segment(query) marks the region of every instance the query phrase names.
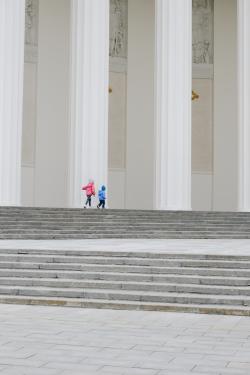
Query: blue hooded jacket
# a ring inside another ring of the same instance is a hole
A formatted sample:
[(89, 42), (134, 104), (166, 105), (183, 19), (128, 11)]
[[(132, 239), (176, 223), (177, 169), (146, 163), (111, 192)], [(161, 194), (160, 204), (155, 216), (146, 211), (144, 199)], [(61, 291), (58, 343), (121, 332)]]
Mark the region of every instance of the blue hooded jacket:
[(100, 200), (106, 200), (106, 187), (105, 188), (104, 184), (98, 192), (99, 201)]

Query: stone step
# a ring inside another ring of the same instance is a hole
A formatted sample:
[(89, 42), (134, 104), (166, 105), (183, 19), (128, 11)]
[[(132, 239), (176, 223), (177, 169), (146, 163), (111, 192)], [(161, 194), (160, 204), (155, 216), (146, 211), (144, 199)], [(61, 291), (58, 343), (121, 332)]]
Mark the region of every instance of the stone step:
[[(87, 280), (119, 281), (140, 282), (165, 283), (185, 284), (206, 285), (229, 286), (239, 287), (240, 286), (250, 286), (250, 278), (236, 277), (208, 276), (190, 275), (180, 275), (176, 274), (168, 275), (160, 275), (137, 273), (126, 273), (96, 272), (66, 271), (44, 270), (35, 270), (23, 269), (19, 270), (9, 269), (0, 269), (0, 285), (4, 278), (27, 278), (55, 279)], [(18, 282), (18, 279), (15, 281)]]
[(131, 301), (162, 303), (199, 304), (225, 305), (244, 306), (248, 306), (250, 309), (250, 297), (248, 296), (209, 295), (194, 293), (157, 292), (143, 291), (129, 291), (121, 290), (117, 291), (106, 289), (103, 290), (99, 289), (88, 289), (80, 290), (76, 288), (65, 288), (43, 287), (5, 286), (0, 285), (0, 295), (12, 295), (52, 297), (75, 298), (99, 299)]
[(196, 220), (192, 219), (182, 220), (183, 221), (175, 220), (166, 220), (159, 218), (154, 220), (151, 218), (146, 218), (142, 220), (134, 218), (127, 220), (115, 218), (113, 219), (107, 219), (97, 218), (93, 220), (86, 218), (82, 219), (78, 219), (74, 217), (66, 219), (52, 218), (45, 219), (41, 217), (37, 218), (33, 218), (25, 219), (27, 218), (17, 219), (0, 219), (0, 226), (17, 225), (24, 226), (33, 224), (36, 225), (40, 223), (47, 226), (54, 225), (64, 225), (79, 226), (83, 225), (92, 227), (93, 226), (99, 226), (103, 225), (109, 226), (115, 224), (118, 226), (133, 226), (133, 224), (137, 226), (144, 226), (148, 228), (151, 226), (158, 227), (167, 226), (180, 227), (178, 226), (188, 227), (192, 227), (196, 225), (200, 227), (216, 227), (217, 225), (222, 226), (233, 226), (238, 227), (242, 226), (248, 228), (249, 228), (250, 222), (245, 220), (227, 220), (222, 218), (219, 220), (206, 220), (201, 218)]
[(235, 239), (241, 240), (244, 239), (250, 239), (250, 236), (246, 235), (239, 235), (241, 236), (234, 235), (214, 236), (216, 235), (199, 236), (191, 234), (183, 236), (184, 235), (178, 235), (166, 236), (168, 235), (143, 236), (143, 234), (135, 236), (135, 235), (101, 235), (62, 235), (58, 234), (58, 235), (54, 234), (49, 236), (45, 234), (39, 235), (30, 235), (26, 234), (21, 236), (15, 235), (0, 235), (0, 240), (50, 240), (84, 240), (82, 239), (89, 240), (101, 240), (101, 239), (105, 240), (114, 239), (128, 240), (135, 239), (133, 240), (139, 239), (143, 240), (144, 239), (169, 239), (176, 240), (181, 239), (192, 240), (196, 239), (197, 240), (203, 239), (214, 240), (219, 240), (226, 239), (224, 240)]
[(118, 290), (155, 292), (174, 293), (184, 293), (201, 294), (219, 296), (223, 295), (238, 296), (250, 296), (250, 287), (246, 286), (242, 287), (238, 286), (224, 286), (210, 285), (178, 284), (171, 282), (160, 283), (158, 282), (144, 282), (138, 281), (134, 282), (130, 281), (114, 281), (86, 279), (85, 280), (67, 279), (52, 279), (50, 278), (46, 279), (36, 278), (34, 274), (34, 278), (21, 278), (9, 277), (0, 279), (0, 286), (31, 287), (62, 288), (66, 289), (71, 288), (82, 290), (83, 289), (99, 289)]
[(34, 208), (0, 207), (0, 239), (62, 239), (121, 238), (127, 239), (132, 238), (169, 238), (176, 239), (180, 238), (193, 239), (221, 239), (232, 238), (239, 239), (250, 238), (250, 213), (206, 212), (174, 212), (158, 211), (110, 210), (103, 211), (93, 210), (49, 208)]
[(89, 212), (85, 210), (78, 211), (80, 212), (74, 211), (70, 213), (60, 212), (56, 213), (46, 212), (33, 212), (29, 213), (21, 211), (16, 213), (8, 212), (4, 213), (0, 211), (0, 219), (16, 219), (20, 218), (20, 213), (24, 219), (35, 219), (40, 218), (49, 219), (53, 218), (62, 219), (68, 219), (73, 218), (86, 219), (95, 220), (93, 219), (113, 220), (116, 218), (119, 220), (131, 220), (134, 218), (140, 220), (144, 220), (150, 218), (153, 220), (169, 220), (178, 221), (197, 220), (201, 219), (210, 221), (223, 219), (236, 221), (239, 220), (244, 220), (249, 221), (250, 215), (236, 215), (233, 213), (229, 215), (225, 215), (224, 213), (216, 213), (212, 215), (208, 213), (202, 215), (195, 212), (179, 214), (172, 214), (168, 212), (161, 213), (160, 211), (155, 211), (152, 213), (139, 213), (135, 210), (128, 214), (125, 209), (123, 212), (118, 213), (111, 210), (102, 211), (98, 210), (92, 210)]
[(159, 215), (164, 216), (183, 217), (202, 217), (200, 216), (211, 217), (219, 216), (228, 217), (249, 217), (249, 212), (241, 212), (219, 211), (172, 211), (158, 210), (122, 209), (115, 209), (97, 210), (94, 206), (90, 209), (76, 208), (50, 208), (42, 207), (44, 208), (35, 207), (31, 208), (25, 207), (8, 207), (0, 206), (0, 215), (18, 214), (21, 212), (25, 215), (51, 214), (58, 215), (83, 215), (95, 215), (99, 214), (108, 216), (109, 215), (125, 215), (130, 216), (135, 214), (138, 216), (154, 216)]
[(97, 210), (93, 208), (91, 209), (84, 210), (81, 208), (68, 208), (28, 207), (24, 207), (2, 206), (0, 209), (0, 215), (5, 214), (19, 214), (20, 212), (23, 214), (33, 214), (31, 215), (40, 214), (63, 214), (67, 215), (74, 214), (94, 215), (98, 213), (98, 214), (109, 215), (134, 215), (143, 216), (147, 215), (152, 216), (158, 215), (167, 216), (181, 217), (186, 216), (196, 217), (207, 216), (212, 217), (216, 216), (231, 217), (250, 217), (249, 212), (244, 212), (210, 211), (184, 211), (144, 210), (122, 209), (115, 209)]
[(227, 230), (223, 231), (218, 230), (210, 231), (188, 230), (184, 231), (176, 229), (177, 230), (168, 230), (148, 231), (144, 229), (133, 231), (123, 229), (123, 230), (116, 229), (90, 230), (70, 230), (69, 228), (52, 230), (34, 229), (30, 228), (26, 230), (0, 230), (0, 234), (1, 238), (18, 239), (46, 239), (46, 235), (48, 239), (57, 238), (68, 239), (101, 238), (129, 238), (133, 239), (140, 238), (158, 239), (165, 238), (189, 238), (193, 239), (197, 238), (201, 239), (212, 238), (218, 239), (229, 238), (248, 238), (250, 235), (250, 231), (231, 231)]
[(250, 215), (246, 216), (238, 216), (233, 213), (232, 215), (216, 214), (212, 216), (208, 214), (204, 215), (200, 215), (195, 213), (178, 215), (172, 215), (167, 212), (163, 214), (156, 210), (154, 214), (138, 214), (137, 210), (127, 215), (125, 210), (121, 213), (115, 213), (108, 210), (105, 213), (95, 209), (95, 213), (87, 214), (85, 210), (79, 213), (77, 212), (72, 212), (71, 214), (67, 214), (63, 212), (55, 214), (51, 213), (45, 213), (39, 212), (28, 214), (24, 212), (19, 212), (15, 213), (11, 212), (4, 213), (4, 214), (0, 212), (0, 221), (7, 220), (11, 221), (16, 220), (20, 220), (20, 214), (23, 220), (38, 220), (42, 218), (44, 220), (68, 220), (73, 219), (80, 220), (100, 221), (98, 220), (109, 221), (113, 221), (117, 220), (122, 222), (123, 221), (145, 221), (149, 219), (153, 221), (160, 222), (164, 221), (177, 222), (184, 222), (193, 221), (198, 222), (199, 220), (211, 222), (218, 222), (222, 220), (236, 222), (240, 221), (243, 222), (249, 222), (250, 218)]
[(114, 226), (115, 224), (109, 227), (104, 226), (102, 227), (89, 227), (81, 226), (83, 227), (57, 226), (44, 227), (39, 225), (35, 226), (19, 227), (20, 226), (0, 228), (0, 235), (3, 236), (9, 235), (10, 236), (35, 236), (44, 235), (51, 236), (55, 235), (68, 236), (102, 236), (118, 236), (116, 235), (134, 237), (144, 235), (145, 238), (151, 236), (188, 236), (192, 235), (200, 237), (205, 236), (221, 236), (225, 235), (230, 236), (250, 236), (250, 226), (249, 229), (241, 227), (235, 228), (226, 227), (202, 228), (197, 227), (195, 228), (185, 228), (173, 227), (171, 228), (167, 226), (164, 228), (159, 227), (155, 230), (152, 226), (149, 230), (143, 226), (139, 227), (134, 225), (134, 228)]
[(10, 212), (5, 214), (0, 213), (0, 222), (9, 221), (26, 221), (34, 220), (36, 221), (41, 219), (44, 221), (48, 220), (49, 221), (57, 220), (62, 221), (69, 221), (72, 219), (81, 222), (81, 221), (90, 222), (94, 221), (111, 222), (116, 220), (119, 222), (130, 222), (134, 220), (136, 222), (146, 222), (148, 219), (158, 223), (165, 222), (182, 223), (195, 222), (199, 222), (199, 220), (206, 221), (211, 223), (216, 222), (221, 222), (224, 220), (227, 222), (236, 222), (249, 223), (250, 219), (250, 215), (246, 216), (226, 215), (217, 214), (213, 216), (209, 215), (197, 215), (193, 213), (189, 215), (184, 214), (180, 216), (176, 215), (170, 215), (167, 211), (164, 215), (155, 210), (155, 214), (148, 215), (146, 214), (140, 215), (135, 211), (128, 215), (125, 211), (121, 214), (106, 212), (104, 213), (97, 210), (93, 214), (89, 215), (84, 212), (80, 213), (75, 212), (71, 214), (60, 213), (56, 214), (38, 212), (34, 214), (26, 214), (25, 212), (15, 213)]
[(209, 269), (204, 268), (182, 267), (184, 268), (176, 267), (167, 267), (137, 266), (111, 265), (85, 264), (63, 263), (36, 263), (28, 262), (30, 263), (20, 262), (6, 262), (0, 261), (0, 269), (16, 269), (55, 270), (53, 271), (60, 270), (88, 272), (99, 272), (138, 273), (172, 275), (172, 274), (189, 275), (209, 276), (242, 277), (250, 277), (250, 270), (240, 269), (209, 268)]
[(113, 222), (124, 223), (132, 223), (133, 221), (137, 223), (145, 223), (149, 221), (153, 223), (164, 223), (183, 224), (205, 222), (212, 224), (215, 223), (236, 223), (248, 224), (250, 220), (250, 217), (245, 218), (243, 217), (225, 217), (221, 216), (213, 217), (179, 217), (163, 216), (159, 215), (155, 216), (145, 216), (129, 215), (131, 216), (123, 215), (103, 215), (101, 214), (88, 216), (86, 215), (73, 215), (69, 216), (65, 215), (22, 215), (22, 218), (18, 214), (14, 216), (12, 215), (0, 215), (0, 219), (1, 223), (8, 222), (22, 221), (25, 222), (33, 221), (36, 222), (40, 220), (40, 219), (44, 222), (52, 222), (57, 220), (60, 222), (71, 222), (72, 220), (76, 222), (87, 222), (91, 223), (96, 222), (109, 223)]
[(250, 269), (250, 261), (241, 260), (243, 261), (211, 260), (204, 259), (198, 260), (188, 259), (182, 258), (176, 259), (156, 258), (158, 259), (135, 257), (118, 257), (96, 256), (89, 256), (85, 257), (81, 256), (73, 256), (69, 255), (65, 256), (49, 255), (39, 255), (35, 254), (31, 255), (23, 254), (4, 254), (0, 253), (0, 262), (11, 262), (52, 263), (94, 264), (101, 265), (125, 265), (138, 266), (161, 267), (175, 267), (210, 268), (215, 268)]
[(250, 226), (236, 225), (223, 225), (215, 224), (214, 226), (194, 224), (192, 226), (178, 225), (160, 225), (154, 226), (151, 224), (150, 226), (142, 225), (120, 225), (117, 223), (113, 223), (106, 225), (91, 225), (91, 226), (82, 224), (80, 225), (54, 223), (55, 224), (43, 225), (40, 221), (36, 224), (21, 225), (17, 224), (2, 226), (1, 224), (1, 233), (5, 235), (8, 230), (12, 233), (28, 233), (32, 234), (36, 233), (46, 232), (50, 233), (57, 232), (72, 234), (76, 231), (82, 231), (83, 234), (113, 231), (113, 232), (122, 233), (126, 231), (134, 233), (142, 231), (146, 234), (163, 233), (169, 232), (170, 233), (186, 233), (193, 232), (198, 234), (203, 233), (226, 233), (230, 232), (246, 233), (250, 233)]
[(134, 227), (134, 229), (114, 227), (115, 223), (113, 226), (107, 227), (92, 228), (80, 227), (79, 228), (73, 227), (61, 226), (60, 228), (51, 226), (50, 228), (36, 227), (19, 228), (17, 227), (0, 229), (0, 236), (17, 236), (21, 237), (30, 236), (34, 237), (47, 235), (49, 237), (54, 235), (57, 236), (61, 235), (62, 237), (67, 236), (76, 237), (80, 235), (81, 237), (102, 236), (104, 238), (111, 235), (118, 236), (120, 235), (125, 237), (128, 236), (136, 237), (143, 236), (146, 238), (152, 236), (156, 237), (159, 236), (159, 240), (163, 236), (188, 236), (192, 235), (202, 239), (202, 236), (250, 236), (250, 229), (240, 228), (218, 228), (209, 228), (205, 230), (202, 228), (189, 228), (191, 229), (184, 228), (183, 231), (180, 227), (172, 228), (167, 227), (165, 228), (151, 229), (149, 230), (144, 227)]
[(110, 228), (121, 231), (125, 229), (127, 230), (136, 231), (142, 229), (152, 232), (165, 230), (170, 231), (189, 231), (196, 230), (208, 232), (209, 231), (218, 231), (222, 232), (226, 230), (231, 230), (250, 231), (250, 223), (242, 223), (226, 222), (214, 223), (204, 222), (194, 223), (196, 222), (188, 223), (167, 223), (163, 222), (159, 223), (153, 223), (150, 219), (147, 223), (141, 222), (134, 223), (132, 222), (103, 222), (99, 221), (90, 223), (89, 221), (73, 222), (75, 221), (61, 222), (57, 220), (54, 220), (50, 222), (40, 220), (34, 221), (17, 221), (0, 223), (1, 231), (6, 231), (6, 229), (10, 229), (11, 231), (26, 230), (48, 230), (48, 231), (61, 229), (63, 230), (68, 229), (69, 231), (82, 229), (86, 230), (110, 230)]
[(61, 249), (57, 248), (53, 249), (43, 248), (32, 248), (26, 249), (19, 245), (18, 248), (1, 248), (0, 253), (3, 255), (38, 255), (61, 256), (99, 257), (107, 257), (111, 258), (115, 257), (136, 258), (159, 259), (163, 259), (174, 260), (178, 259), (199, 260), (212, 260), (239, 261), (245, 261), (250, 262), (250, 255), (230, 255), (216, 254), (217, 249), (217, 245), (215, 243), (214, 248), (214, 253), (209, 254), (203, 253), (173, 253), (173, 252), (164, 250), (160, 252), (155, 251), (153, 247), (151, 251), (138, 250), (128, 251), (123, 249), (119, 250), (105, 250), (107, 249), (99, 250), (73, 249)]
[(222, 233), (214, 233), (206, 234), (202, 233), (198, 234), (196, 232), (182, 233), (159, 233), (147, 234), (146, 232), (121, 234), (117, 233), (113, 234), (85, 234), (84, 232), (76, 234), (62, 234), (58, 233), (46, 234), (48, 233), (31, 234), (27, 232), (27, 233), (21, 235), (17, 233), (11, 234), (0, 234), (0, 240), (52, 240), (56, 239), (60, 240), (81, 239), (129, 239), (193, 239), (212, 239), (216, 240), (227, 239), (250, 239), (250, 234), (247, 233), (243, 234), (239, 234), (230, 232), (221, 234)]
[(250, 219), (250, 215), (246, 216), (235, 216), (237, 215), (228, 216), (217, 214), (213, 216), (209, 215), (195, 215), (195, 213), (188, 215), (184, 214), (180, 216), (176, 215), (171, 215), (167, 212), (163, 215), (157, 211), (152, 215), (142, 214), (144, 215), (138, 215), (137, 210), (128, 215), (125, 211), (121, 214), (106, 212), (104, 213), (97, 210), (90, 215), (86, 214), (84, 210), (81, 214), (75, 212), (69, 215), (62, 212), (57, 214), (45, 213), (26, 214), (25, 212), (16, 213), (12, 213), (0, 214), (0, 222), (9, 221), (30, 221), (32, 220), (37, 221), (41, 219), (44, 221), (68, 221), (72, 220), (90, 222), (96, 221), (109, 222), (113, 222), (117, 220), (119, 222), (130, 222), (134, 220), (136, 222), (145, 222), (148, 220), (158, 223), (164, 222), (183, 223), (205, 221), (212, 223), (215, 222), (221, 222), (225, 219), (225, 222), (236, 222), (249, 223)]
[(172, 312), (184, 312), (188, 313), (211, 314), (236, 315), (237, 316), (250, 316), (250, 308), (245, 306), (223, 305), (213, 305), (205, 304), (201, 305), (197, 304), (182, 304), (176, 303), (172, 304), (149, 302), (132, 301), (116, 300), (115, 301), (104, 299), (98, 299), (64, 298), (25, 296), (12, 296), (0, 295), (0, 303), (5, 304), (41, 305), (50, 306), (57, 306), (85, 308), (100, 309), (127, 310), (134, 310)]
[(87, 231), (95, 229), (96, 230), (110, 230), (110, 227), (115, 226), (114, 230), (127, 230), (136, 231), (140, 229), (150, 230), (150, 232), (155, 231), (160, 231), (164, 230), (173, 231), (175, 230), (188, 231), (196, 229), (198, 231), (218, 231), (229, 230), (250, 231), (250, 224), (242, 223), (191, 223), (187, 224), (183, 223), (151, 223), (153, 222), (143, 223), (122, 223), (113, 222), (107, 223), (95, 222), (90, 224), (89, 221), (85, 223), (83, 222), (58, 222), (57, 220), (49, 222), (44, 222), (40, 220), (36, 222), (32, 221), (15, 222), (7, 223), (9, 222), (0, 223), (1, 227), (1, 232), (5, 232), (6, 230), (15, 231), (23, 231), (28, 229), (33, 230), (65, 230), (66, 227), (69, 231), (83, 229)]
[(63, 233), (65, 234), (57, 233), (51, 233), (49, 234), (45, 232), (35, 234), (27, 232), (28, 233), (20, 234), (16, 233), (12, 234), (0, 234), (0, 239), (3, 240), (10, 240), (8, 239), (17, 240), (51, 240), (56, 239), (60, 240), (79, 239), (145, 239), (220, 239), (250, 239), (250, 234), (246, 233), (239, 234), (230, 232), (226, 233), (201, 233), (197, 234), (197, 232), (173, 233), (163, 232), (165, 233), (155, 233), (149, 234), (145, 231), (146, 232), (132, 233), (120, 233), (107, 234), (103, 233), (97, 234), (94, 233), (90, 234), (86, 234), (83, 232), (75, 234)]

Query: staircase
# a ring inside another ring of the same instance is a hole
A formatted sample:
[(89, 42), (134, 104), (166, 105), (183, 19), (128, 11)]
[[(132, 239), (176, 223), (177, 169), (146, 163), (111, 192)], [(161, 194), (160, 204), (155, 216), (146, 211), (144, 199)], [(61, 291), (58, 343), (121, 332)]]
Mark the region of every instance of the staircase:
[(102, 308), (165, 311), (174, 311), (239, 315), (250, 315), (250, 256), (229, 256), (178, 254), (151, 252), (90, 250), (26, 250), (11, 249), (0, 251), (0, 303), (34, 304)]
[[(100, 248), (100, 250), (26, 249), (22, 245), (22, 250), (13, 248), (0, 251), (0, 303), (34, 304), (104, 308), (164, 311), (176, 311), (246, 315), (250, 315), (250, 256), (203, 255), (195, 254), (177, 254), (170, 251), (125, 251), (112, 248), (108, 251)], [(126, 210), (97, 210), (0, 207), (0, 239), (31, 239), (35, 240), (64, 239), (106, 239), (110, 238), (127, 239), (245, 239), (250, 238), (250, 213), (138, 211)]]
[(240, 239), (250, 238), (250, 213), (208, 212), (183, 212), (149, 211), (121, 210), (103, 210), (63, 209), (0, 207), (0, 239), (87, 239), (122, 238), (127, 239), (131, 238), (156, 239)]

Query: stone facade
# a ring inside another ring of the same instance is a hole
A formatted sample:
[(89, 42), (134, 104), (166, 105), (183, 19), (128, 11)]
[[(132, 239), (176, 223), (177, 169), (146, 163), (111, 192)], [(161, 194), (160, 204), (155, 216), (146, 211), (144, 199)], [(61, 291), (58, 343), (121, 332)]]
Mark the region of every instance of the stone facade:
[(128, 0), (110, 0), (110, 45), (109, 49), (111, 57), (118, 57), (127, 58), (127, 43), (128, 21)]
[(192, 43), (193, 51), (193, 63), (198, 64), (213, 64), (213, 18), (214, 0), (193, 0), (193, 25), (192, 29), (193, 33), (193, 39)]
[(26, 0), (25, 9), (25, 61), (28, 62), (36, 62), (37, 58), (38, 38), (38, 14), (39, 4), (38, 0)]

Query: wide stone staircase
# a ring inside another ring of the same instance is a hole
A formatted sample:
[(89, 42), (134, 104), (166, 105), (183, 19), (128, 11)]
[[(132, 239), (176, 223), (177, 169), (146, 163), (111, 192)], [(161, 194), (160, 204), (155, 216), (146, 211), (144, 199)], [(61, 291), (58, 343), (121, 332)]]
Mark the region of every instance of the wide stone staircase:
[[(163, 251), (158, 250), (118, 250), (114, 246), (109, 250), (100, 242), (100, 249), (96, 250), (64, 248), (32, 248), (21, 244), (17, 247), (11, 245), (0, 250), (0, 303), (34, 304), (121, 309), (135, 309), (161, 311), (176, 311), (246, 315), (250, 315), (250, 256), (234, 255), (211, 255), (188, 253), (178, 253), (167, 249)], [(1, 207), (0, 212), (0, 239), (37, 240), (62, 239), (204, 239), (250, 239), (250, 213), (131, 211), (133, 210), (108, 210), (102, 211), (94, 210)]]
[(0, 207), (0, 239), (87, 239), (110, 238), (179, 239), (227, 239), (232, 238), (243, 239), (250, 238), (250, 213), (210, 212), (186, 212), (146, 211), (124, 210), (101, 210), (93, 209), (89, 210), (79, 209), (63, 209)]
[(250, 315), (250, 256), (227, 256), (183, 254), (171, 254), (171, 252), (116, 251), (99, 250), (42, 250), (36, 249), (30, 250), (7, 249), (0, 252), (0, 303), (33, 304), (103, 308), (165, 311), (176, 311), (241, 315)]

